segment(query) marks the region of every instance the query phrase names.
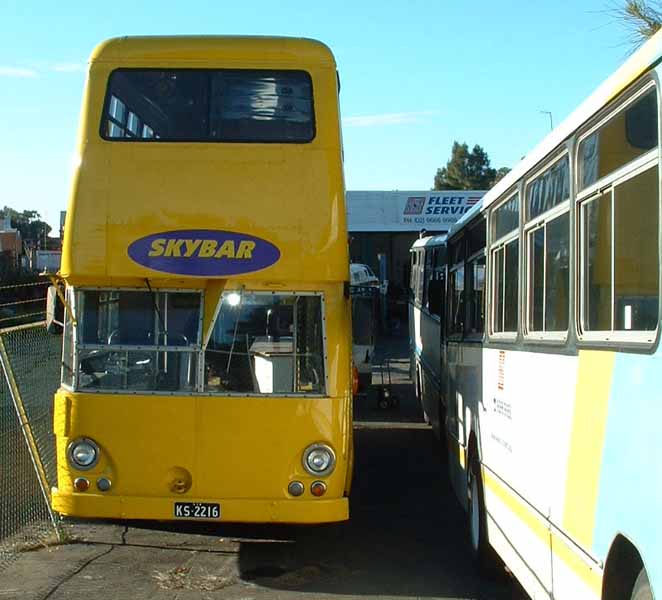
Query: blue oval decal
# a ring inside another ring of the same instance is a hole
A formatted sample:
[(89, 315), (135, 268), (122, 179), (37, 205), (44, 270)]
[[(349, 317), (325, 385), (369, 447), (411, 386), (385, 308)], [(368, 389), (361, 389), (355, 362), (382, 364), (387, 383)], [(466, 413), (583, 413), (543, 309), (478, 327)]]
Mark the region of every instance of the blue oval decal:
[(280, 250), (270, 242), (254, 236), (227, 231), (192, 229), (156, 233), (136, 240), (128, 248), (128, 255), (133, 261), (148, 268), (172, 274), (198, 276), (227, 276), (248, 273), (263, 269), (276, 263), (280, 257)]

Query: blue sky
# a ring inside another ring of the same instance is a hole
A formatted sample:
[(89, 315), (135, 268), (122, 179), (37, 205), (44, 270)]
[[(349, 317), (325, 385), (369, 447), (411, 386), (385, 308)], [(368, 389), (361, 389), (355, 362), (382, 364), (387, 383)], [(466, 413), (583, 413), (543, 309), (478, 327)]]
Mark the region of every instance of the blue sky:
[(443, 0), (324, 2), (291, 0), (238, 2), (185, 0), (88, 2), (68, 1), (0, 0), (0, 206), (9, 205), (18, 210), (35, 209), (55, 227), (66, 204), (87, 58), (96, 43), (108, 37), (135, 34), (274, 34), (317, 38), (328, 44), (336, 55), (342, 82), (341, 100), (347, 189), (422, 190), (431, 188), (436, 168), (447, 162), (454, 139), (484, 146), (495, 167), (512, 166), (549, 131), (549, 118), (541, 110), (551, 111), (557, 124), (628, 56), (627, 32), (609, 11), (625, 0), (467, 2)]

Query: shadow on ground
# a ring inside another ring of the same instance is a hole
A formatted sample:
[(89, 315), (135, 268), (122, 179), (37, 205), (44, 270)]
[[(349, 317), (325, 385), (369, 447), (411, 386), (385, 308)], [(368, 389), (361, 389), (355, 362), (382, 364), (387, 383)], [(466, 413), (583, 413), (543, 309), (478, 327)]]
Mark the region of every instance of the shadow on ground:
[(351, 520), (346, 523), (318, 526), (268, 526), (184, 524), (131, 524), (131, 528), (157, 529), (192, 534), (220, 536), (227, 542), (237, 542), (239, 579), (273, 591), (353, 596), (454, 598), (494, 600), (523, 598), (515, 583), (505, 576), (497, 581), (486, 581), (477, 574), (472, 565), (466, 535), (466, 517), (453, 496), (445, 474), (445, 467), (439, 444), (427, 427), (415, 424), (393, 422), (389, 428), (358, 428), (355, 437), (357, 462), (351, 501)]
[(472, 566), (466, 539), (464, 514), (455, 501), (442, 471), (439, 448), (430, 431), (405, 425), (389, 429), (359, 430), (356, 435), (357, 465), (351, 504), (351, 520), (345, 524), (296, 530), (291, 537), (295, 543), (271, 546), (243, 541), (239, 556), (241, 573), (250, 576), (262, 569), (274, 569), (273, 573), (261, 579), (260, 583), (279, 589), (353, 595), (504, 599), (513, 597), (510, 582), (485, 582), (477, 576)]

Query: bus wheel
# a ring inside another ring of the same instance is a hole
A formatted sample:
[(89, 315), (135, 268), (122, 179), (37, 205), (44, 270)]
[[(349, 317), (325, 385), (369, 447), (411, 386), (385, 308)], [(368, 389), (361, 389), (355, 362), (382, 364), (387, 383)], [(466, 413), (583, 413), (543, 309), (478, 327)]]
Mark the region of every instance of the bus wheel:
[(653, 600), (652, 592), (649, 580), (645, 569), (642, 568), (635, 582), (631, 596), (631, 600)]
[(487, 522), (480, 466), (477, 458), (473, 455), (470, 460), (467, 479), (468, 517), (469, 539), (474, 561), (480, 572), (485, 575), (494, 576), (497, 572), (495, 555), (488, 542), (487, 529)]

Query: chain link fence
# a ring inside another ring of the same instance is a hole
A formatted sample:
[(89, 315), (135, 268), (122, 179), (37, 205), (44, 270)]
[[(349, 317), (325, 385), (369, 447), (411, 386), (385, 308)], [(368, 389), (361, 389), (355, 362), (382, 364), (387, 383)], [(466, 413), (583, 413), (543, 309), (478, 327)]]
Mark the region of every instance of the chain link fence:
[(59, 384), (62, 337), (46, 334), (45, 322), (0, 330), (0, 571), (18, 556), (20, 552), (37, 546), (50, 544), (59, 539), (58, 525), (49, 507), (50, 487), (56, 484), (55, 443), (53, 429), (53, 395)]
[(36, 281), (38, 282), (18, 283), (6, 285), (0, 285), (0, 329), (17, 326), (22, 324), (38, 322), (45, 318), (46, 308), (46, 289), (50, 285), (50, 281)]

